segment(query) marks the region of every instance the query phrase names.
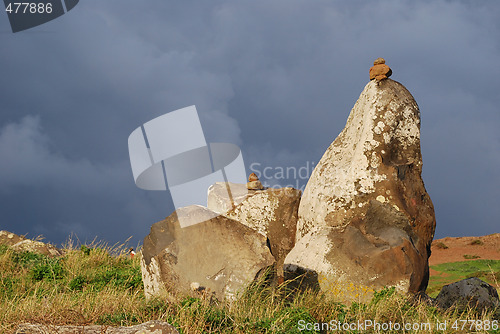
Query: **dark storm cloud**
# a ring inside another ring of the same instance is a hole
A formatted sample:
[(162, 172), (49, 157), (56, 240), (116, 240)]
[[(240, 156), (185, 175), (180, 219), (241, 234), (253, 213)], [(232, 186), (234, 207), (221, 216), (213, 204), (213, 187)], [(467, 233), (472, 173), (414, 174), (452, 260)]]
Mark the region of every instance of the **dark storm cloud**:
[(11, 215), (4, 218), (7, 224), (11, 223), (13, 228), (34, 236), (41, 234), (48, 235), (62, 241), (73, 232), (82, 238), (91, 238), (97, 235), (107, 235), (113, 238), (118, 237), (124, 240), (131, 235), (148, 228), (147, 224), (139, 224), (145, 215), (154, 220), (152, 212), (164, 210), (167, 200), (149, 199), (142, 196), (131, 197), (122, 195), (136, 190), (130, 182), (124, 182), (130, 177), (129, 166), (126, 162), (105, 164), (92, 162), (85, 159), (73, 160), (50, 149), (50, 138), (45, 134), (39, 117), (26, 116), (18, 123), (11, 123), (0, 129), (0, 155), (5, 163), (0, 164), (0, 196), (2, 196), (2, 209), (11, 211)]
[[(247, 168), (254, 162), (260, 167), (301, 167), (318, 162), (324, 151), (343, 128), (350, 110), (368, 80), (368, 69), (375, 58), (382, 56), (393, 69), (393, 78), (403, 83), (414, 95), (422, 111), (422, 147), (424, 162), (424, 180), (435, 205), (438, 221), (437, 236), (498, 233), (499, 206), (494, 203), (500, 182), (496, 169), (500, 161), (499, 117), (497, 88), (500, 28), (497, 21), (500, 5), (493, 2), (404, 1), (352, 2), (318, 1), (245, 1), (179, 2), (151, 1), (147, 2), (115, 1), (82, 1), (71, 13), (33, 30), (47, 33), (2, 34), (0, 90), (2, 99), (0, 119), (0, 197), (3, 220), (0, 228), (19, 233), (42, 233), (50, 240), (60, 242), (73, 230), (83, 239), (97, 235), (114, 243), (134, 234), (137, 241), (148, 233), (150, 224), (170, 213), (172, 207), (166, 193), (146, 192), (135, 187), (128, 161), (127, 138), (131, 131), (145, 122), (166, 112), (193, 104), (197, 106), (208, 141), (234, 142), (242, 147)], [(293, 177), (282, 179), (273, 176), (267, 182), (285, 185), (296, 183)], [(9, 30), (6, 15), (0, 21), (0, 29)]]

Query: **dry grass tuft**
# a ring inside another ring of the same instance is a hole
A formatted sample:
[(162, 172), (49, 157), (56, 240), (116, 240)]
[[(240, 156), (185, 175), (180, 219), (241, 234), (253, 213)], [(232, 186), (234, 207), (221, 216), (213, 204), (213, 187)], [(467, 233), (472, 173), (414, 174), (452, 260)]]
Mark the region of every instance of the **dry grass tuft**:
[(470, 245), (481, 245), (485, 244), (479, 239), (476, 239), (472, 241), (471, 240)]
[(442, 242), (438, 242), (437, 244), (436, 242), (436, 247), (440, 249), (448, 249), (449, 247), (445, 244)]

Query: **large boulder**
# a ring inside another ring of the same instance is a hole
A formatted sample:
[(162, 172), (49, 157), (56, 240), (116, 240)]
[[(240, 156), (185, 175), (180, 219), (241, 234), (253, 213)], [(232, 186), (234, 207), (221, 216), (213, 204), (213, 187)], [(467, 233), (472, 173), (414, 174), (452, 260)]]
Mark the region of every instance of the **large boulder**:
[(420, 112), (413, 97), (403, 85), (390, 79), (369, 81), (351, 112), (344, 129), (327, 150), (310, 177), (300, 203), (296, 245), (288, 255), (285, 262), (291, 270), (300, 268), (316, 272), (321, 288), (326, 291), (338, 291), (348, 299), (369, 298), (373, 290), (386, 286), (394, 286), (403, 292), (425, 291), (428, 281), (428, 258), (435, 228), (435, 218), (433, 205), (421, 179), (422, 161), (420, 146)]
[(495, 288), (489, 284), (475, 277), (466, 279), (444, 286), (439, 293), (435, 300), (438, 306), (444, 309), (447, 309), (453, 307), (464, 310), (469, 307), (476, 308), (479, 313), (487, 309), (494, 310), (500, 307), (500, 303), (498, 294)]
[[(301, 196), (301, 191), (293, 188), (271, 188), (264, 190), (247, 190), (248, 185), (229, 183), (216, 183), (208, 189), (208, 208), (229, 218), (236, 220), (258, 232), (268, 239), (272, 254), (276, 260), (276, 268), (278, 280), (282, 280), (284, 276), (283, 267), (285, 258), (295, 244), (296, 227), (298, 216), (298, 208)], [(231, 194), (228, 193), (227, 189), (231, 189)]]
[[(245, 288), (269, 267), (274, 264), (274, 259), (267, 246), (265, 237), (252, 229), (236, 221), (218, 214), (204, 207), (195, 205), (179, 209), (164, 220), (156, 223), (151, 228), (151, 232), (144, 240), (141, 262), (141, 266), (145, 293), (147, 297), (166, 293), (170, 295), (187, 294), (191, 292), (199, 292), (208, 293), (219, 299), (234, 299), (238, 293)], [(181, 227), (179, 221), (188, 222)], [(197, 223), (190, 224), (190, 219)]]

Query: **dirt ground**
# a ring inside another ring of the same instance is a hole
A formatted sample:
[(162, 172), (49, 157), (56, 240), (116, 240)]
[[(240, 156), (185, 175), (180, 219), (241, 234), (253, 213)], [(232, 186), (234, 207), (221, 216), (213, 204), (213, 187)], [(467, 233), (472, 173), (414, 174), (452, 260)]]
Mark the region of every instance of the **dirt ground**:
[[(450, 237), (434, 240), (431, 247), (431, 255), (429, 259), (429, 266), (444, 263), (464, 261), (476, 259), (483, 259), (500, 260), (500, 233), (499, 233), (478, 237)], [(430, 271), (430, 275), (434, 275), (438, 273), (431, 269)], [(464, 255), (465, 255), (471, 259), (464, 258)]]

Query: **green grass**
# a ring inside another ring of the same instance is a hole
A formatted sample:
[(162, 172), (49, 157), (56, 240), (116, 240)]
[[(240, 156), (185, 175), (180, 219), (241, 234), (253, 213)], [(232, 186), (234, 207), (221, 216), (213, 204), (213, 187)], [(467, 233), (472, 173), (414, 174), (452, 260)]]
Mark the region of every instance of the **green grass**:
[[(130, 260), (125, 246), (108, 247), (104, 244), (92, 244), (75, 248), (70, 245), (64, 251), (64, 257), (52, 258), (29, 252), (17, 252), (0, 244), (0, 333), (11, 333), (19, 323), (40, 323), (48, 325), (62, 325), (67, 324), (80, 325), (129, 326), (155, 319), (169, 322), (182, 333), (321, 333), (320, 328), (299, 328), (299, 324), (351, 323), (368, 320), (380, 322), (419, 323), (451, 322), (461, 319), (492, 320), (492, 314), (478, 314), (471, 310), (460, 312), (450, 310), (442, 311), (422, 303), (413, 303), (410, 297), (397, 294), (394, 288), (376, 291), (371, 302), (346, 304), (315, 291), (298, 292), (286, 285), (276, 288), (262, 282), (253, 285), (241, 294), (240, 298), (232, 303), (202, 297), (180, 296), (173, 298), (161, 297), (145, 300), (138, 256)], [(480, 260), (464, 264), (440, 265), (438, 269), (447, 271), (458, 277), (464, 276), (464, 272), (473, 273), (484, 272), (488, 265), (498, 270), (500, 263)], [(363, 331), (363, 333), (392, 333), (384, 330)], [(449, 329), (438, 333), (453, 333), (457, 331)], [(347, 333), (359, 333), (355, 331), (340, 331)]]
[(481, 260), (463, 261), (461, 262), (447, 263), (431, 266), (431, 268), (441, 273), (437, 276), (431, 276), (427, 292), (431, 297), (435, 297), (443, 286), (470, 277), (477, 277), (485, 281), (494, 286), (498, 289), (498, 283), (500, 280), (500, 260), (487, 260), (479, 259)]

